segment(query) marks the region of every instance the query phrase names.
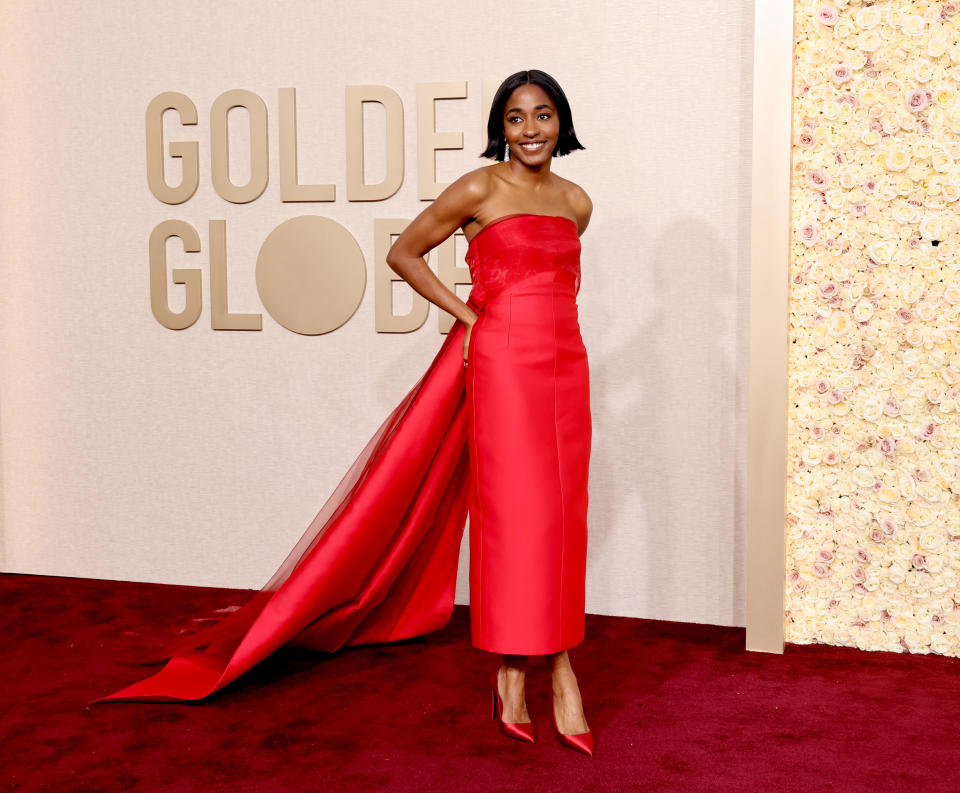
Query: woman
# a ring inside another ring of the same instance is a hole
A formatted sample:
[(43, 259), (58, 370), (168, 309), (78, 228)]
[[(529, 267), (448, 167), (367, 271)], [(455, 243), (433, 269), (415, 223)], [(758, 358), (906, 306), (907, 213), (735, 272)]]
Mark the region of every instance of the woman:
[[(586, 548), (586, 491), (590, 436), (589, 393), (586, 357), (577, 326), (575, 297), (579, 282), (579, 235), (586, 229), (593, 206), (583, 189), (551, 172), (552, 158), (583, 148), (575, 136), (569, 105), (560, 86), (546, 73), (534, 70), (511, 74), (495, 94), (489, 118), (487, 155), (500, 162), (466, 174), (451, 185), (410, 224), (391, 249), (386, 262), (419, 293), (467, 326), (463, 344), (470, 412), (471, 490), (471, 632), (475, 646), (505, 654), (493, 690), (502, 696), (504, 728), (523, 741), (533, 739), (524, 698), (524, 673), (527, 654), (547, 654), (551, 661), (558, 732), (589, 736), (577, 684), (566, 649), (583, 638), (583, 588)], [(422, 257), (460, 227), (468, 237), (473, 290), (470, 300), (486, 299), (485, 318), (473, 335), (479, 315), (439, 281)], [(553, 457), (563, 457), (559, 472), (540, 472), (532, 487), (523, 470), (540, 457), (544, 467), (558, 467)], [(537, 415), (540, 397), (550, 398), (559, 383), (566, 391), (558, 409)], [(561, 621), (559, 636), (546, 631), (538, 614)], [(546, 564), (541, 555), (558, 553), (562, 559)], [(559, 436), (560, 451), (540, 447), (542, 441), (552, 446)], [(560, 339), (560, 356), (548, 349)], [(565, 434), (556, 428), (560, 420), (569, 424)], [(532, 433), (526, 423), (534, 418), (538, 428)], [(497, 565), (482, 561), (495, 553)]]
[[(591, 755), (594, 747), (567, 651), (583, 639), (587, 485), (591, 433), (587, 360), (577, 321), (576, 294), (579, 288), (579, 235), (585, 230), (593, 207), (582, 189), (550, 172), (552, 158), (579, 149), (566, 96), (550, 75), (532, 69), (510, 75), (495, 95), (489, 118), (487, 155), (498, 162), (462, 176), (411, 223), (389, 251), (388, 262), (419, 293), (458, 319), (426, 373), (380, 427), (278, 571), (249, 602), (216, 625), (180, 641), (164, 656), (171, 659), (160, 672), (96, 702), (198, 700), (221, 688), (285, 643), (332, 652), (341, 646), (400, 640), (438, 629), (447, 623), (452, 609), (459, 546), (468, 508), (470, 515), (471, 639), (476, 646), (504, 656), (491, 682), (494, 716), (507, 736), (533, 742), (532, 723), (523, 699), (526, 656), (547, 655), (551, 661), (555, 727), (562, 744)], [(461, 227), (467, 235), (473, 288), (465, 304), (427, 268), (422, 256)]]

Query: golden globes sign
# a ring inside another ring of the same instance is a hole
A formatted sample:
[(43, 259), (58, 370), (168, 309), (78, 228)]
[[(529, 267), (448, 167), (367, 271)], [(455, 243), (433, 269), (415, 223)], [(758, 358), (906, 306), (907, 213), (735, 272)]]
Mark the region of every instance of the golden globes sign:
[[(361, 304), (366, 282), (365, 257), (353, 234), (341, 224), (320, 215), (300, 215), (280, 223), (264, 240), (256, 258), (255, 281), (264, 309), (282, 326), (299, 334), (316, 335), (332, 331), (347, 322)], [(346, 201), (386, 201), (398, 191), (404, 179), (403, 102), (393, 89), (380, 85), (346, 86)], [(210, 174), (216, 194), (235, 205), (255, 202), (268, 185), (268, 113), (263, 99), (251, 91), (236, 88), (219, 95), (210, 108)], [(152, 194), (168, 206), (186, 203), (197, 191), (201, 175), (198, 141), (163, 141), (163, 115), (173, 110), (184, 127), (198, 124), (197, 107), (186, 94), (165, 91), (150, 102), (146, 111), (147, 179)], [(201, 270), (195, 267), (167, 269), (167, 244), (170, 237), (179, 239), (186, 254), (201, 254), (201, 239), (195, 227), (185, 220), (167, 219), (155, 226), (149, 240), (150, 293), (152, 313), (160, 324), (176, 331), (192, 326), (200, 316), (203, 302)], [(463, 149), (463, 132), (436, 131), (436, 101), (467, 98), (467, 82), (417, 83), (417, 170), (418, 198), (432, 201), (447, 185), (436, 182), (436, 150)], [(392, 240), (407, 226), (408, 219), (377, 218), (374, 222), (375, 315), (377, 332), (410, 332), (424, 325), (430, 303), (414, 292), (412, 309), (404, 315), (394, 314), (393, 283), (400, 280), (385, 262)], [(300, 184), (297, 163), (296, 89), (281, 88), (278, 101), (280, 198), (283, 203), (328, 203), (338, 200), (334, 184)], [(227, 297), (226, 220), (208, 221), (211, 326), (215, 330), (262, 330), (262, 314), (230, 312)], [(386, 173), (382, 181), (370, 185), (364, 179), (364, 103), (379, 103), (385, 113)], [(234, 184), (229, 173), (228, 113), (235, 107), (246, 108), (249, 118), (250, 176), (246, 184)], [(451, 289), (470, 282), (468, 269), (457, 265), (454, 236), (436, 248), (437, 275)], [(170, 282), (184, 287), (186, 300), (182, 311), (171, 311), (168, 298)], [(180, 159), (182, 176), (178, 185), (168, 184), (165, 172), (166, 157)], [(482, 128), (497, 84), (484, 80), (482, 88)], [(440, 333), (446, 333), (453, 324), (453, 317), (440, 311)]]

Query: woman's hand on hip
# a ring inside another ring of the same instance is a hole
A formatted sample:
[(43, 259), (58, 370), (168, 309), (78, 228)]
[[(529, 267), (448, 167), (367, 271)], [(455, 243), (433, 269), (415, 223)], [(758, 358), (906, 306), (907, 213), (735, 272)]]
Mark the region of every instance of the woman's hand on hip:
[(463, 355), (464, 365), (466, 365), (468, 361), (469, 344), (473, 327), (480, 315), (475, 314), (472, 320), (464, 323), (466, 329), (463, 341)]

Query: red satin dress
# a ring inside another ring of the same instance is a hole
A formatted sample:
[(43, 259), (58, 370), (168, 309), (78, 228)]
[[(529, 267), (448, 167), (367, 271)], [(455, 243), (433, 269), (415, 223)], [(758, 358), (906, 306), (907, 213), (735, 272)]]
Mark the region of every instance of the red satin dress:
[(576, 297), (580, 282), (578, 228), (568, 217), (509, 215), (488, 224), (471, 240), (467, 258), (473, 282), (471, 296), (481, 308), (470, 338), (466, 384), (469, 413), (468, 435), (471, 467), (470, 488), (470, 594), (472, 643), (478, 647), (497, 653), (536, 655), (557, 652), (581, 642), (584, 634), (584, 595), (587, 537), (587, 491), (591, 433), (587, 355), (580, 334)]
[(273, 577), (243, 606), (212, 626), (174, 642), (158, 660), (169, 659), (159, 672), (95, 702), (199, 700), (227, 685), (283, 644), (331, 652), (343, 646), (397, 641), (443, 628), (452, 613), (460, 542), (469, 509), (471, 638), (476, 647), (500, 653), (535, 654), (558, 652), (583, 640), (587, 486), (591, 433), (587, 359), (579, 331), (576, 301), (580, 278), (578, 226), (568, 218), (518, 213), (488, 223), (470, 242), (468, 258), (474, 287), (467, 302), (480, 314), (471, 335), (467, 367), (462, 362), (463, 324), (456, 322), (426, 372), (381, 425)]

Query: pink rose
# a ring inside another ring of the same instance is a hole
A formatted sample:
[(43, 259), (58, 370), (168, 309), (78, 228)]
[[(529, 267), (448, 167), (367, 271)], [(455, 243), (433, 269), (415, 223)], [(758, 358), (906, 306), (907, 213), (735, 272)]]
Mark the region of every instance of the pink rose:
[(816, 169), (808, 172), (806, 178), (809, 185), (814, 188), (820, 190), (825, 190), (830, 186), (831, 180), (829, 176), (826, 172)]
[(896, 312), (898, 317), (902, 322), (907, 323), (911, 321), (913, 317), (912, 313), (909, 309), (901, 308)]
[(831, 404), (839, 404), (843, 399), (843, 393), (836, 389), (832, 389), (827, 395), (827, 401)]
[(856, 559), (863, 563), (869, 563), (871, 556), (868, 550), (863, 548), (859, 548), (856, 553)]
[(834, 554), (830, 551), (826, 549), (820, 549), (818, 553), (818, 558), (819, 560), (828, 564), (834, 560)]
[(801, 148), (810, 149), (814, 147), (816, 143), (816, 138), (813, 132), (808, 130), (802, 130), (798, 135), (797, 143)]
[(829, 382), (822, 378), (821, 378), (816, 381), (815, 388), (818, 394), (823, 394), (827, 393), (830, 389)]
[(833, 81), (839, 84), (847, 81), (852, 78), (852, 70), (847, 64), (841, 64), (834, 66), (831, 72), (831, 77)]
[(829, 566), (819, 561), (812, 564), (812, 573), (819, 578), (824, 578), (829, 576), (831, 571)]
[(826, 281), (819, 286), (819, 290), (824, 298), (829, 298), (836, 294), (838, 288), (837, 284), (831, 281)]
[(922, 439), (928, 440), (934, 437), (936, 433), (937, 429), (937, 424), (931, 421), (924, 425), (923, 430), (921, 434)]
[(931, 98), (925, 90), (916, 89), (911, 91), (907, 94), (906, 104), (912, 112), (920, 112), (928, 107)]
[(912, 559), (912, 563), (914, 568), (920, 570), (926, 570), (925, 563), (926, 565), (925, 555), (917, 553), (913, 555)]
[(887, 437), (881, 441), (880, 446), (880, 450), (885, 454), (890, 454), (894, 451), (896, 442), (893, 438)]
[(854, 571), (852, 576), (855, 581), (862, 582), (866, 582), (866, 574), (862, 567), (857, 567)]
[(804, 222), (798, 229), (798, 237), (803, 244), (810, 246), (814, 244), (819, 240), (821, 232), (819, 223), (814, 220)]
[(824, 25), (831, 26), (835, 25), (839, 18), (839, 13), (835, 7), (827, 4), (822, 4), (817, 11), (816, 17), (817, 21)]
[(882, 543), (885, 539), (885, 534), (878, 528), (874, 528), (870, 534), (870, 538), (873, 542), (878, 543)]

